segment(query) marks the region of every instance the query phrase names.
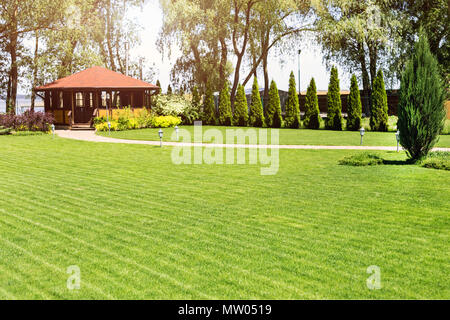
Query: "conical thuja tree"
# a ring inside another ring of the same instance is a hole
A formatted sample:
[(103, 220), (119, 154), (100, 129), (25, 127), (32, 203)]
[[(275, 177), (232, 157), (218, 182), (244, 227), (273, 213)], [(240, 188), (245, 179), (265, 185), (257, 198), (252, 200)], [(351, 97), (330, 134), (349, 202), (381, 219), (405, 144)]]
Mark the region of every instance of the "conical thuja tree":
[(204, 123), (208, 125), (214, 125), (216, 124), (215, 105), (213, 93), (212, 89), (208, 86), (206, 93), (204, 101), (203, 110), (204, 113), (203, 118)]
[(361, 126), (362, 106), (359, 88), (356, 76), (353, 74), (351, 78), (351, 82), (350, 93), (347, 102), (347, 111), (348, 115), (347, 120), (347, 130), (354, 131), (359, 130)]
[(289, 128), (300, 128), (300, 113), (298, 97), (296, 89), (296, 85), (294, 73), (292, 71), (290, 75), (288, 98), (286, 102), (285, 109), (286, 114), (285, 115), (285, 126)]
[(383, 72), (379, 70), (373, 85), (373, 89), (371, 97), (372, 99), (370, 126), (372, 131), (380, 131), (384, 132), (388, 130), (388, 111), (387, 96), (384, 83)]
[(282, 124), (281, 105), (278, 91), (277, 86), (274, 80), (272, 80), (269, 91), (269, 98), (268, 105), (266, 109), (266, 122), (268, 127), (277, 128), (281, 128)]
[(169, 83), (167, 90), (167, 95), (172, 95), (173, 93), (173, 91), (171, 86)]
[(305, 99), (305, 117), (303, 122), (305, 127), (309, 129), (319, 129), (320, 125), (320, 112), (318, 102), (317, 91), (315, 82), (314, 78), (312, 78), (308, 87)]
[(333, 66), (331, 70), (330, 82), (329, 83), (327, 99), (327, 104), (328, 108), (327, 113), (326, 128), (330, 130), (342, 130), (342, 112), (341, 114), (342, 107), (340, 93), (340, 88), (337, 68)]
[(410, 158), (414, 162), (426, 156), (436, 143), (443, 128), (446, 114), (444, 106), (445, 94), (443, 83), (440, 76), (438, 64), (435, 57), (431, 54), (427, 38), (422, 31), (419, 40), (415, 46), (415, 50), (407, 64), (402, 76), (399, 95), (398, 116), (398, 121), (397, 125), (400, 132), (400, 142)]
[(247, 101), (245, 93), (245, 90), (243, 86), (239, 84), (235, 101), (235, 107), (233, 120), (233, 124), (237, 126), (247, 126), (249, 117), (248, 112), (248, 108)]
[(200, 112), (201, 103), (201, 99), (198, 88), (197, 86), (194, 86), (192, 90), (192, 105), (198, 113), (199, 112)]
[(225, 126), (231, 126), (232, 124), (232, 115), (231, 104), (230, 93), (229, 82), (225, 81), (224, 85), (220, 93), (219, 100), (219, 124)]
[(264, 113), (259, 90), (258, 82), (256, 77), (254, 77), (254, 81), (252, 89), (251, 102), (250, 109), (249, 122), (250, 126), (257, 127), (263, 127), (265, 123)]
[(156, 86), (159, 87), (158, 94), (161, 92), (161, 84), (159, 78), (156, 83)]

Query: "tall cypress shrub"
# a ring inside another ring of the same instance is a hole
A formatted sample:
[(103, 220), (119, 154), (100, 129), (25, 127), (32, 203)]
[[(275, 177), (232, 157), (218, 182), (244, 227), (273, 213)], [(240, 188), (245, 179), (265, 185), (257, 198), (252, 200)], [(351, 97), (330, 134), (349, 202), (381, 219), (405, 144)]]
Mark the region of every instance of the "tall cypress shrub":
[(277, 86), (274, 80), (272, 80), (269, 91), (269, 98), (268, 105), (266, 111), (266, 122), (268, 127), (276, 128), (280, 128), (282, 126), (282, 122), (281, 105), (278, 91)]
[(328, 111), (326, 123), (326, 128), (330, 130), (342, 130), (342, 112), (341, 114), (342, 107), (340, 93), (340, 88), (337, 68), (334, 65), (331, 70), (331, 74), (330, 79), (328, 90), (327, 101)]
[(320, 116), (320, 112), (318, 102), (317, 91), (315, 82), (314, 78), (312, 78), (308, 87), (305, 99), (305, 113), (304, 126), (309, 129), (319, 129), (321, 120)]
[(237, 126), (247, 126), (249, 118), (247, 101), (244, 87), (240, 84), (239, 84), (235, 101), (235, 107), (233, 120), (233, 124)]
[(288, 98), (286, 102), (285, 109), (286, 114), (285, 115), (285, 126), (289, 128), (300, 128), (300, 115), (299, 102), (296, 88), (296, 84), (295, 77), (293, 72), (291, 72), (289, 81), (289, 85)]
[(259, 90), (258, 82), (256, 77), (254, 77), (254, 81), (252, 89), (251, 102), (250, 109), (249, 122), (250, 126), (257, 127), (263, 127), (265, 122), (264, 113)]
[(360, 93), (356, 76), (353, 74), (351, 78), (351, 85), (350, 92), (347, 103), (347, 110), (348, 114), (347, 121), (347, 130), (354, 131), (359, 130), (361, 126), (362, 108)]
[(231, 102), (230, 93), (229, 82), (225, 81), (219, 97), (219, 124), (225, 126), (230, 126), (232, 125), (232, 121), (233, 115), (232, 117)]
[(156, 83), (156, 86), (159, 87), (158, 94), (161, 93), (161, 84), (159, 78)]
[(407, 64), (402, 76), (399, 95), (398, 116), (398, 121), (397, 125), (400, 132), (400, 142), (410, 158), (414, 162), (426, 156), (438, 140), (444, 125), (446, 114), (444, 106), (445, 94), (445, 90), (439, 72), (439, 67), (436, 58), (431, 54), (427, 37), (421, 32), (419, 40), (415, 46), (415, 50)]
[(372, 105), (370, 122), (370, 126), (372, 131), (380, 131), (384, 132), (388, 130), (388, 111), (387, 96), (383, 76), (383, 72), (380, 70), (378, 70), (376, 78), (373, 85), (372, 100)]
[(206, 93), (203, 108), (204, 115), (203, 116), (203, 120), (206, 125), (216, 125), (215, 105), (213, 93), (212, 89), (208, 86)]
[(201, 102), (201, 98), (198, 89), (197, 85), (196, 87), (195, 85), (192, 91), (192, 104), (195, 109), (199, 112), (200, 112)]
[(173, 93), (173, 91), (171, 86), (169, 83), (167, 91), (167, 95), (172, 95)]

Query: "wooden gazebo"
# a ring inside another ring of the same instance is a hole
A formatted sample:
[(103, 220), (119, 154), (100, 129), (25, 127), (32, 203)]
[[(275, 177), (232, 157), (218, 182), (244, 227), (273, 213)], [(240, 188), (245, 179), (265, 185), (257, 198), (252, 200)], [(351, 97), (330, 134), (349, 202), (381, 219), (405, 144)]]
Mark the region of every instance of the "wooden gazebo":
[(149, 108), (151, 105), (151, 96), (158, 92), (159, 88), (154, 85), (98, 66), (96, 66), (80, 72), (33, 89), (44, 101), (45, 111), (53, 114), (57, 125), (63, 125), (71, 127), (76, 126), (92, 126), (92, 121), (95, 116), (106, 116), (107, 111), (111, 117), (114, 110), (130, 107), (134, 112), (136, 109)]

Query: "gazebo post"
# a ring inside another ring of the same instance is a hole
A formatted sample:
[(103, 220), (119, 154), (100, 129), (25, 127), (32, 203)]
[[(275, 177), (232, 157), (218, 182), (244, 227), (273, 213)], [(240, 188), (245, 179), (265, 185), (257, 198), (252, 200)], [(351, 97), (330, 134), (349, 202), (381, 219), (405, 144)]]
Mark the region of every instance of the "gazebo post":
[(74, 104), (74, 93), (75, 95), (74, 91), (71, 90), (70, 92), (71, 94), (71, 107), (72, 111), (71, 111), (72, 113), (70, 121), (71, 122), (70, 125), (72, 127), (74, 123), (74, 115), (75, 117), (74, 112), (75, 109)]

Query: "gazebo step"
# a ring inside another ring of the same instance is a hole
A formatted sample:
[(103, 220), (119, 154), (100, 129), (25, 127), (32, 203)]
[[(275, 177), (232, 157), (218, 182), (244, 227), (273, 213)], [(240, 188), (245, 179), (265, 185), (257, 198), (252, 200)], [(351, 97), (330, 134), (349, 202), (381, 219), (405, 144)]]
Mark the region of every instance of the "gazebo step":
[(73, 126), (72, 124), (71, 130), (96, 130), (89, 124), (74, 124)]

